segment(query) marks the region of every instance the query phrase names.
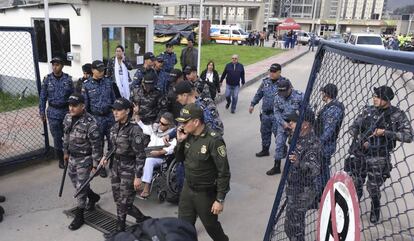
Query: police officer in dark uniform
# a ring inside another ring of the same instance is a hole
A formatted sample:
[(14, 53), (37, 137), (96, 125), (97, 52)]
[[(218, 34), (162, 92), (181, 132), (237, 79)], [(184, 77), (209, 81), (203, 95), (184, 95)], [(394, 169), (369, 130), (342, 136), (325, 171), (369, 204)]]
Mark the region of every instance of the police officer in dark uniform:
[(187, 80), (192, 84), (194, 88), (197, 92), (199, 96), (203, 99), (207, 98), (212, 100), (212, 95), (211, 97), (210, 89), (207, 83), (207, 81), (200, 79), (197, 74), (197, 67), (193, 66), (188, 66), (184, 69), (185, 79)]
[(157, 86), (156, 84), (157, 89), (161, 92), (162, 95), (165, 95), (167, 93), (169, 81), (169, 73), (163, 70), (165, 69), (163, 67), (164, 63), (164, 59), (161, 54), (160, 56), (159, 56), (155, 59), (155, 63), (154, 68), (156, 76), (157, 82)]
[(268, 175), (273, 175), (281, 173), (281, 160), (286, 157), (287, 148), (286, 142), (289, 132), (289, 124), (285, 120), (286, 116), (290, 113), (300, 109), (301, 104), (303, 99), (303, 95), (300, 91), (293, 89), (291, 82), (287, 79), (283, 79), (278, 81), (278, 90), (277, 94), (274, 98), (274, 116), (277, 127), (276, 144), (276, 148), (274, 166), (270, 170), (265, 173)]
[(260, 115), (261, 126), (260, 128), (262, 143), (262, 150), (255, 155), (258, 157), (269, 156), (269, 150), (271, 143), (271, 137), (272, 133), (276, 138), (276, 125), (274, 117), (273, 107), (274, 103), (274, 97), (278, 90), (277, 84), (280, 79), (286, 79), (281, 76), (281, 65), (276, 63), (270, 66), (269, 71), (269, 76), (263, 79), (261, 84), (254, 97), (249, 108), (249, 113), (252, 114), (254, 110), (254, 106), (256, 105), (263, 99), (261, 112)]
[(175, 53), (173, 51), (173, 45), (170, 43), (168, 43), (164, 46), (166, 46), (166, 50), (162, 55), (164, 61), (164, 65), (163, 67), (165, 71), (165, 72), (170, 73), (174, 68), (174, 67), (177, 63), (177, 57)]
[(168, 106), (167, 108), (168, 112), (172, 113), (175, 119), (179, 117), (180, 110), (182, 109), (183, 105), (182, 105), (178, 102), (177, 101), (177, 96), (175, 92), (175, 87), (179, 82), (183, 81), (183, 75), (180, 69), (173, 69), (170, 73), (170, 77), (168, 90), (167, 94)]
[[(140, 88), (144, 77), (147, 73), (151, 73), (155, 74), (154, 65), (155, 57), (153, 53), (152, 52), (148, 52), (144, 54), (144, 63), (142, 67), (137, 69), (134, 75), (132, 85), (131, 83), (131, 88), (136, 87)], [(157, 81), (155, 78), (155, 83), (156, 85)]]
[[(111, 135), (111, 139), (116, 149), (113, 161), (111, 181), (113, 195), (117, 210), (117, 232), (125, 231), (126, 215), (130, 215), (136, 218), (137, 223), (141, 222), (149, 218), (141, 213), (141, 211), (133, 204), (136, 193), (142, 183), (141, 178), (143, 171), (144, 164), (146, 156), (145, 151), (145, 146), (143, 142), (144, 135), (142, 130), (136, 123), (131, 121), (132, 111), (132, 105), (126, 98), (121, 98), (116, 100), (113, 106), (113, 112), (116, 122), (110, 131)], [(108, 161), (104, 160), (102, 164), (106, 165)]]
[(226, 148), (224, 141), (220, 135), (206, 127), (203, 120), (203, 110), (194, 103), (184, 106), (180, 113), (180, 117), (176, 119), (181, 125), (177, 130), (177, 138), (178, 144), (176, 148), (176, 160), (184, 160), (185, 172), (185, 177), (184, 186), (180, 197), (178, 214), (179, 218), (188, 221), (194, 225), (198, 215), (211, 238), (216, 241), (225, 241), (229, 240), (218, 221), (218, 215), (223, 211), (224, 201), (226, 195), (230, 189), (229, 185), (230, 181), (230, 173)]
[(80, 78), (78, 80), (75, 85), (75, 93), (81, 93), (81, 90), (84, 82), (90, 78), (93, 74), (92, 73), (92, 67), (91, 63), (87, 63), (82, 66), (83, 76)]
[(322, 96), (322, 101), (326, 103), (323, 107), (319, 112), (315, 124), (315, 132), (321, 141), (323, 153), (322, 172), (320, 176), (321, 189), (323, 189), (330, 178), (330, 174), (331, 156), (335, 153), (336, 149), (336, 143), (340, 130), (344, 116), (345, 107), (337, 98), (338, 94), (338, 90), (337, 86), (331, 83), (329, 83), (320, 89)]
[(167, 100), (155, 86), (156, 75), (153, 73), (146, 73), (140, 87), (134, 86), (131, 92), (131, 100), (133, 104), (139, 106), (139, 115), (143, 123), (147, 125), (151, 125), (159, 120), (162, 114), (167, 111)]
[[(93, 115), (97, 122), (98, 128), (99, 128), (102, 140), (102, 143), (104, 143), (104, 137), (108, 142), (108, 150), (112, 149), (112, 144), (110, 138), (110, 129), (114, 123), (114, 119), (113, 115), (111, 111), (111, 106), (115, 100), (115, 93), (113, 88), (114, 86), (112, 80), (108, 78), (104, 77), (104, 71), (106, 67), (103, 62), (99, 60), (95, 60), (92, 64), (92, 68), (93, 76), (83, 83), (82, 93), (85, 99), (85, 105), (87, 112)], [(102, 169), (102, 172), (100, 174), (102, 178), (107, 176), (105, 169)]]
[[(90, 114), (85, 111), (84, 98), (81, 94), (75, 93), (70, 96), (68, 101), (69, 105), (69, 114), (66, 115), (64, 121), (64, 136), (63, 140), (64, 154), (64, 158), (68, 165), (68, 174), (72, 182), (75, 189), (79, 189), (82, 184), (88, 179), (92, 168), (96, 169), (102, 156), (102, 141), (96, 121)], [(99, 201), (100, 196), (92, 191), (89, 186), (78, 195), (78, 211), (73, 221), (69, 226), (69, 229), (76, 230), (80, 228), (84, 222), (84, 209), (91, 210), (95, 207), (95, 203)], [(88, 197), (89, 201), (87, 205), (86, 201)]]
[(53, 138), (55, 152), (58, 158), (60, 168), (64, 168), (63, 151), (63, 144), (62, 140), (63, 136), (63, 120), (68, 111), (68, 98), (73, 93), (74, 89), (72, 77), (67, 74), (62, 72), (64, 65), (64, 63), (62, 59), (58, 57), (54, 57), (51, 61), (53, 72), (47, 75), (42, 82), (40, 93), (39, 112), (40, 117), (43, 122), (46, 122), (46, 103), (48, 103), (47, 114), (47, 119), (49, 123), (49, 128)]
[[(312, 209), (316, 196), (320, 192), (319, 187), (316, 181), (321, 172), (322, 150), (321, 144), (318, 138), (314, 133), (312, 125), (315, 120), (314, 112), (306, 107), (304, 115), (304, 120), (301, 126), (295, 149), (289, 157), (291, 164), (287, 179), (286, 194), (287, 198), (286, 213), (286, 218), (284, 224), (285, 231), (290, 240), (295, 241), (305, 241), (305, 219), (307, 210)], [(299, 111), (296, 110), (286, 116), (286, 120), (289, 126), (289, 131), (292, 135), (299, 118)]]
[(391, 101), (394, 97), (394, 91), (388, 86), (381, 86), (374, 89), (373, 102), (373, 106), (366, 106), (361, 113), (356, 118), (350, 129), (351, 134), (354, 138), (349, 151), (351, 156), (345, 160), (345, 169), (353, 179), (359, 199), (362, 197), (364, 183), (367, 182), (367, 188), (371, 201), (371, 206), (370, 221), (376, 224), (379, 220), (380, 213), (381, 187), (387, 178), (389, 178), (392, 167), (390, 154), (392, 154), (396, 146), (397, 141), (408, 143), (413, 142), (413, 130), (410, 121), (404, 111), (391, 105)]

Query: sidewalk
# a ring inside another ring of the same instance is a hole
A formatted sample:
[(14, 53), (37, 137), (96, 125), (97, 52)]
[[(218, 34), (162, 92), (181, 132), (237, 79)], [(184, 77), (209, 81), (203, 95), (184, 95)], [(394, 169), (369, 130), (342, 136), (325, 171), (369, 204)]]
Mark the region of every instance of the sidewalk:
[[(293, 49), (291, 49), (274, 56), (268, 58), (250, 65), (245, 66), (245, 81), (246, 81), (245, 85), (241, 87), (242, 89), (247, 87), (267, 76), (269, 67), (274, 63), (278, 63), (284, 66), (299, 58), (308, 53), (308, 46), (297, 46)], [(216, 98), (216, 104), (221, 102), (226, 99), (224, 95), (225, 91), (225, 83), (222, 84), (221, 91), (221, 95)]]

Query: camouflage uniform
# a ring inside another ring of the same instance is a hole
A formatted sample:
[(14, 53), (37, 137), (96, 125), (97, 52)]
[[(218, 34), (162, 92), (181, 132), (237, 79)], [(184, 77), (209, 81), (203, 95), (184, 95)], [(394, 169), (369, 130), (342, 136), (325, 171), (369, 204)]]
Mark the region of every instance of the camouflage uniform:
[[(63, 143), (65, 153), (69, 154), (68, 170), (68, 174), (76, 190), (80, 188), (80, 187), (89, 177), (92, 167), (97, 167), (102, 155), (102, 142), (97, 124), (93, 116), (86, 112), (84, 112), (80, 117), (72, 117), (71, 115), (67, 114), (64, 120), (64, 134)], [(81, 192), (77, 198), (79, 208), (85, 208), (86, 204), (86, 199), (88, 195), (89, 185)]]
[(262, 99), (262, 105), (260, 117), (261, 124), (260, 128), (262, 143), (263, 150), (269, 150), (271, 143), (271, 138), (272, 132), (276, 138), (277, 131), (276, 124), (274, 118), (274, 112), (273, 108), (274, 104), (274, 98), (278, 91), (277, 82), (280, 79), (284, 79), (284, 77), (280, 77), (278, 80), (274, 81), (268, 77), (267, 77), (262, 80), (262, 82), (259, 87), (252, 101), (251, 102), (251, 106), (255, 107)]
[(202, 99), (208, 98), (212, 99), (211, 97), (210, 88), (206, 81), (199, 78), (194, 82), (190, 81), (190, 82), (194, 87), (194, 88)]
[[(131, 85), (131, 89), (134, 88), (141, 88), (141, 84), (143, 79), (145, 75), (149, 73), (153, 73), (155, 77), (156, 76), (157, 76), (154, 69), (152, 68), (147, 68), (149, 69), (144, 68), (140, 68), (138, 69), (137, 69), (134, 75), (132, 84)], [(157, 79), (154, 80), (155, 84), (156, 86), (157, 84)]]
[(320, 141), (313, 132), (313, 131), (304, 136), (299, 136), (297, 142), (295, 150), (292, 154), (295, 154), (297, 158), (297, 162), (291, 165), (287, 179), (286, 196), (287, 196), (286, 215), (286, 219), (284, 224), (285, 232), (291, 241), (305, 241), (305, 216), (307, 211), (311, 208), (314, 203), (316, 195), (319, 193), (318, 186), (316, 183), (317, 178), (320, 174), (321, 166), (321, 160), (322, 154)]
[(111, 129), (111, 139), (116, 147), (116, 151), (114, 157), (112, 169), (112, 175), (111, 180), (113, 196), (117, 207), (117, 215), (119, 220), (125, 223), (126, 217), (133, 205), (134, 198), (136, 193), (134, 189), (134, 177), (141, 178), (143, 172), (143, 168), (146, 156), (143, 143), (144, 135), (142, 129), (135, 123), (128, 120), (125, 124), (121, 125), (118, 121)]
[(274, 117), (277, 125), (276, 146), (275, 160), (280, 160), (286, 157), (286, 142), (288, 134), (286, 130), (282, 127), (288, 114), (300, 109), (301, 103), (303, 99), (303, 94), (299, 91), (293, 89), (291, 94), (288, 98), (283, 97), (278, 94), (274, 96)]
[(201, 99), (201, 97), (197, 98), (195, 103), (203, 109), (204, 115), (204, 123), (212, 130), (218, 133), (222, 136), (224, 133), (224, 127), (223, 123), (220, 118), (217, 108), (214, 102), (211, 98), (207, 98)]
[[(353, 178), (359, 199), (363, 196), (363, 185), (368, 176), (367, 189), (374, 204), (379, 205), (381, 197), (380, 188), (388, 177), (390, 177), (390, 173), (392, 166), (390, 156), (396, 146), (396, 141), (410, 143), (413, 139), (413, 131), (409, 120), (404, 112), (398, 108), (393, 106), (386, 109), (382, 109), (371, 106), (367, 106), (363, 111), (356, 119), (350, 128), (351, 133), (354, 138), (349, 151), (353, 157), (349, 158), (345, 161), (345, 169), (350, 175)], [(371, 135), (376, 128), (385, 129), (385, 136), (376, 137)], [(362, 146), (364, 142), (368, 142), (369, 146), (366, 150)]]
[(70, 95), (73, 93), (74, 89), (72, 77), (65, 73), (62, 73), (61, 77), (57, 78), (53, 73), (46, 75), (41, 86), (40, 94), (39, 111), (40, 116), (45, 116), (46, 108), (46, 102), (48, 102), (47, 115), (49, 126), (50, 131), (53, 137), (54, 147), (58, 153), (59, 157), (63, 159), (63, 144), (62, 140), (63, 136), (63, 120), (65, 116), (68, 112), (68, 106), (67, 102)]
[(111, 110), (111, 106), (115, 100), (115, 94), (113, 88), (113, 82), (108, 78), (103, 78), (99, 80), (96, 80), (91, 77), (83, 83), (82, 94), (85, 99), (85, 107), (87, 111), (93, 115), (96, 120), (101, 136), (103, 145), (103, 138), (106, 137), (108, 144), (108, 150), (110, 150), (112, 146), (109, 136), (110, 135), (109, 131), (114, 123), (114, 118)]
[(325, 187), (330, 177), (331, 156), (335, 153), (336, 149), (336, 143), (340, 130), (344, 116), (344, 112), (345, 108), (343, 104), (336, 99), (334, 99), (324, 106), (318, 114), (315, 126), (315, 131), (321, 142), (323, 154), (322, 171), (320, 178), (321, 187)]
[(138, 88), (139, 87), (133, 87), (131, 95), (131, 100), (134, 104), (139, 106), (139, 115), (141, 119), (144, 124), (149, 125), (154, 123), (158, 121), (163, 113), (167, 111), (167, 107), (168, 105), (166, 97), (163, 96), (159, 90), (154, 89), (149, 92), (145, 91), (142, 87)]

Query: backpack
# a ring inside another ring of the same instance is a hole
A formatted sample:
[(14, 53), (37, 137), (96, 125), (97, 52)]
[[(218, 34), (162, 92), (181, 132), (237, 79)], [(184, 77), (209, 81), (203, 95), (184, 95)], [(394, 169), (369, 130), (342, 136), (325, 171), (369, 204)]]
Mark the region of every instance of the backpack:
[(108, 241), (197, 241), (197, 233), (195, 227), (189, 223), (183, 220), (176, 218), (168, 217), (170, 218), (150, 219), (138, 224), (131, 226), (127, 232), (121, 232), (111, 237)]

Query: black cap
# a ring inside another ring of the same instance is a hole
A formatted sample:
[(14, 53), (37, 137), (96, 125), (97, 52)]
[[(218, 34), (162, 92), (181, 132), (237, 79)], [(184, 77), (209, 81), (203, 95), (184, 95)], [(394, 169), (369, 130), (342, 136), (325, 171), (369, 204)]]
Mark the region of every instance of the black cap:
[(143, 84), (147, 84), (152, 85), (150, 84), (155, 84), (156, 77), (154, 73), (152, 72), (148, 72), (150, 73), (146, 73), (143, 78)]
[(192, 84), (188, 81), (180, 81), (174, 88), (174, 92), (178, 95), (186, 93), (191, 93), (193, 89), (193, 88)]
[(375, 96), (376, 96), (381, 99), (387, 101), (391, 101), (394, 97), (395, 96), (393, 90), (388, 86), (384, 86), (386, 85), (375, 88), (374, 86), (374, 92)]
[(58, 57), (53, 57), (51, 61), (49, 62), (53, 64), (54, 63), (62, 64), (63, 66), (64, 63), (62, 58)]
[(269, 69), (270, 72), (276, 72), (281, 70), (282, 68), (283, 67), (279, 64), (275, 63), (271, 65)]
[(166, 45), (167, 49), (169, 47), (173, 47), (173, 44), (169, 43), (166, 43), (165, 47)]
[(104, 64), (101, 60), (96, 60), (94, 61), (93, 61), (91, 66), (93, 70), (94, 69), (95, 69), (99, 71), (104, 71), (106, 68)]
[(186, 66), (184, 70), (184, 74), (187, 75), (191, 73), (192, 72), (197, 72), (197, 67), (193, 66)]
[(164, 59), (162, 55), (160, 55), (156, 57), (156, 61), (159, 62), (164, 62)]
[(203, 119), (203, 109), (194, 103), (190, 103), (192, 104), (188, 104), (182, 108), (180, 112), (180, 115), (177, 119), (176, 117), (176, 121), (181, 123), (186, 122), (192, 119)]
[(151, 52), (146, 52), (144, 55), (144, 60), (145, 60), (149, 59), (154, 60), (155, 58), (154, 54)]
[[(304, 119), (304, 121), (311, 122), (309, 123), (314, 123), (315, 119), (315, 115), (311, 108), (305, 108)], [(291, 121), (296, 122), (299, 120), (300, 116), (300, 112), (297, 110), (295, 111), (290, 113), (286, 116), (285, 120), (287, 121)]]
[(338, 93), (338, 89), (336, 85), (331, 83), (328, 83), (328, 84), (321, 88), (320, 91), (324, 92), (327, 95), (331, 98), (334, 99), (337, 97)]
[(84, 99), (83, 95), (77, 93), (73, 93), (73, 94), (69, 96), (68, 100), (68, 104), (71, 105), (76, 105), (74, 106), (81, 104), (81, 103), (83, 104), (84, 103)]
[(170, 80), (173, 81), (177, 80), (179, 78), (183, 75), (182, 71), (178, 69), (174, 69), (170, 72), (169, 77), (170, 75)]
[(288, 90), (292, 87), (291, 82), (287, 79), (283, 78), (277, 82), (278, 90), (278, 91), (283, 92)]
[(130, 109), (131, 107), (132, 106), (130, 101), (125, 98), (120, 98), (116, 100), (112, 106), (113, 109), (118, 110)]
[(92, 65), (91, 63), (87, 63), (82, 66), (82, 71), (86, 73), (91, 74), (92, 72)]

